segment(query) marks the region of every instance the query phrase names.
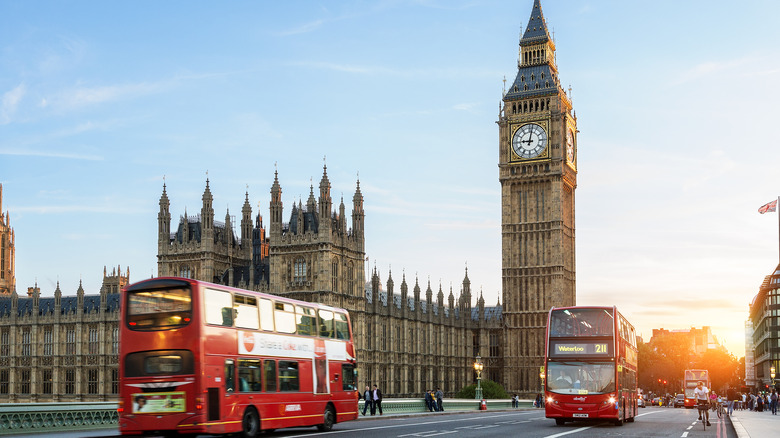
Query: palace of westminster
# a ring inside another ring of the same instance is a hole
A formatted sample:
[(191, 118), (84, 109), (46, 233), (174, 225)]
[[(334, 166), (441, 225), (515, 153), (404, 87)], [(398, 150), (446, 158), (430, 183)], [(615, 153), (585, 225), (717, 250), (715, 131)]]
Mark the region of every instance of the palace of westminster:
[[(498, 165), (501, 190), (502, 296), (496, 306), (486, 306), (483, 297), (473, 295), (467, 268), (457, 294), (402, 276), (397, 286), (391, 273), (382, 281), (375, 269), (365, 277), (364, 199), (357, 181), (348, 222), (344, 200), (334, 209), (327, 171), (324, 167), (316, 198), (313, 184), (307, 202), (294, 203), (285, 217), (279, 172), (275, 172), (271, 190), (268, 231), (259, 212), (254, 218), (246, 192), (239, 225), (232, 222), (229, 212), (223, 222), (216, 221), (208, 178), (199, 215), (182, 215), (173, 230), (166, 184), (162, 188), (158, 216), (158, 276), (182, 276), (346, 308), (351, 313), (361, 384), (377, 384), (388, 397), (419, 397), (425, 389), (441, 387), (449, 396), (476, 380), (473, 364), (478, 354), (484, 362), (482, 377), (499, 383), (509, 392), (529, 396), (542, 388), (538, 368), (543, 364), (545, 320), (550, 307), (575, 305), (575, 255), (576, 121), (570, 100), (561, 86), (555, 61), (555, 45), (549, 34), (539, 0), (534, 0), (530, 18), (519, 43), (518, 71), (515, 80), (503, 95), (498, 121)], [(74, 296), (64, 296), (58, 282), (53, 297), (43, 297), (36, 283), (23, 298), (17, 294), (14, 263), (15, 237), (8, 212), (0, 215), (0, 402), (91, 401), (114, 400), (118, 392), (118, 347), (119, 291), (130, 282), (130, 269), (104, 268), (102, 286), (98, 294), (86, 294), (80, 284)], [(0, 213), (2, 209), (2, 188), (0, 184)]]

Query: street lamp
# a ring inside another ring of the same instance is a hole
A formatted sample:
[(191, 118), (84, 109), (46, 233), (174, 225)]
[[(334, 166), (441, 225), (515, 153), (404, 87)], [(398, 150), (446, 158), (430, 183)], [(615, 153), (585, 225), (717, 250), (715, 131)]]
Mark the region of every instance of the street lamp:
[(482, 399), (481, 376), (481, 373), (484, 367), (480, 356), (478, 354), (474, 363), (474, 368), (477, 373), (477, 385), (475, 393), (475, 397), (478, 401)]
[(770, 376), (772, 380), (772, 386), (774, 389), (775, 383), (776, 370), (774, 366), (771, 366), (770, 369)]

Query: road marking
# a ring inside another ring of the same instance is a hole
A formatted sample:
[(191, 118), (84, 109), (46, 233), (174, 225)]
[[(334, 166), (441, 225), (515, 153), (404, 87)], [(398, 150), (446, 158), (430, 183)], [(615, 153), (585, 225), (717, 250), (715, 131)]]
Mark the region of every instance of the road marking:
[(688, 432), (684, 432), (681, 436), (681, 438), (686, 438), (688, 436)]
[(554, 438), (584, 431), (593, 427), (595, 427), (595, 424), (594, 426), (590, 426), (578, 428), (577, 429), (552, 435), (545, 436), (544, 438)]
[(491, 428), (496, 427), (500, 427), (500, 426), (496, 424), (491, 424), (493, 425), (476, 425), (466, 426), (456, 427), (456, 429), (470, 429), (474, 430)]
[(693, 425), (689, 426), (688, 426), (686, 430), (689, 430), (693, 428)]
[(654, 414), (659, 413), (664, 411), (650, 411), (652, 412), (647, 412), (642, 414), (636, 415), (636, 417), (640, 417), (642, 416)]
[(456, 431), (428, 431), (426, 432), (419, 432), (410, 434), (398, 435), (399, 438), (402, 437), (429, 437), (447, 434), (456, 433), (458, 432)]
[[(482, 421), (487, 419), (500, 418), (505, 418), (520, 414), (520, 412), (514, 413), (515, 412), (508, 414), (482, 415), (478, 417), (472, 417), (456, 419), (435, 420), (417, 423), (405, 423), (396, 425), (380, 426), (374, 426), (358, 429), (340, 430), (336, 430), (328, 432), (319, 432), (317, 436), (332, 435), (364, 431), (368, 432), (383, 429), (403, 428), (410, 427), (428, 425), (433, 425), (443, 423), (447, 423), (471, 421)], [(306, 437), (311, 438), (311, 433), (307, 432), (307, 433), (296, 435), (291, 435), (287, 438), (302, 437)], [(537, 418), (530, 418), (533, 419), (544, 419), (544, 417), (539, 417)], [(532, 413), (536, 414), (538, 412), (533, 411), (529, 413)]]

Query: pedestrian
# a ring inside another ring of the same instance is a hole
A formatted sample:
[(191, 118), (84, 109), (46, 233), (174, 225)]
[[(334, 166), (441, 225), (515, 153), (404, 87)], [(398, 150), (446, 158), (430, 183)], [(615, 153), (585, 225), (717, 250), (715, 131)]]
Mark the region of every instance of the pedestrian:
[(435, 396), (436, 397), (437, 409), (439, 412), (443, 412), (443, 403), (442, 405), (443, 397), (443, 393), (441, 389), (437, 387), (436, 391)]
[(778, 395), (775, 389), (773, 387), (772, 392), (770, 398), (770, 408), (773, 416), (777, 414)]
[(370, 387), (367, 385), (364, 392), (363, 396), (364, 400), (364, 407), (362, 413), (362, 415), (366, 416), (366, 410), (372, 411), (374, 410), (373, 405), (372, 396), (372, 392), (370, 391)]
[[(518, 403), (518, 399), (516, 394), (513, 394), (512, 399), (512, 406), (513, 408), (517, 408)], [(536, 399), (534, 402), (534, 406), (536, 406)]]
[(425, 394), (424, 397), (426, 405), (426, 408), (431, 412), (433, 412), (433, 399), (430, 390), (425, 390)]
[(380, 415), (383, 415), (383, 412), (381, 404), (382, 399), (382, 395), (381, 391), (375, 383), (373, 386), (372, 397), (373, 405), (372, 403), (371, 415), (375, 415), (375, 411), (378, 409)]
[[(538, 408), (542, 408), (544, 405), (544, 398), (542, 394), (543, 393), (538, 393), (536, 398), (537, 402), (537, 406)], [(518, 397), (518, 407), (519, 405), (519, 395)]]

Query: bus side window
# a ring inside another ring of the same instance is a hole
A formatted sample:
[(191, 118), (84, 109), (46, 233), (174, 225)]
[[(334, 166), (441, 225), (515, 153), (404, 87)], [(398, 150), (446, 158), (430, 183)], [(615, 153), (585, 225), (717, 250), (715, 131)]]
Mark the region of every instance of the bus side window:
[(347, 317), (344, 313), (335, 313), (335, 333), (337, 339), (345, 339), (343, 340), (349, 339), (349, 327)]
[(239, 387), (239, 391), (244, 392), (256, 392), (261, 391), (261, 362), (258, 360), (239, 360), (238, 363)]
[(234, 296), (235, 302), (235, 308), (237, 313), (235, 315), (235, 322), (237, 327), (253, 329), (258, 329), (259, 327), (257, 301), (255, 297), (251, 297), (239, 295)]
[(316, 328), (316, 316), (313, 308), (301, 306), (296, 306), (296, 320), (297, 332), (299, 335), (316, 336), (317, 333)]
[(280, 391), (291, 392), (299, 391), (298, 363), (293, 361), (279, 361), (279, 387)]
[(226, 393), (233, 393), (235, 390), (235, 367), (233, 359), (225, 359), (225, 387)]
[(264, 385), (265, 383), (264, 391), (269, 392), (276, 392), (276, 364), (274, 360), (264, 360)]
[(292, 304), (280, 302), (275, 302), (275, 310), (274, 314), (276, 331), (282, 333), (289, 333), (293, 334), (296, 333), (294, 307)]
[(272, 302), (268, 299), (260, 299), (259, 307), (260, 311), (260, 321), (261, 329), (267, 331), (274, 331), (274, 320), (273, 307)]
[(204, 311), (207, 324), (225, 325), (232, 326), (232, 310), (233, 306), (231, 293), (207, 288), (204, 294)]
[(320, 327), (320, 331), (319, 335), (322, 337), (326, 337), (330, 338), (334, 337), (334, 332), (333, 319), (334, 317), (333, 312), (324, 310), (319, 310), (318, 315), (319, 313)]
[(342, 377), (343, 375), (342, 384), (342, 389), (345, 391), (352, 391), (356, 390), (356, 373), (354, 365), (350, 364), (342, 364)]

